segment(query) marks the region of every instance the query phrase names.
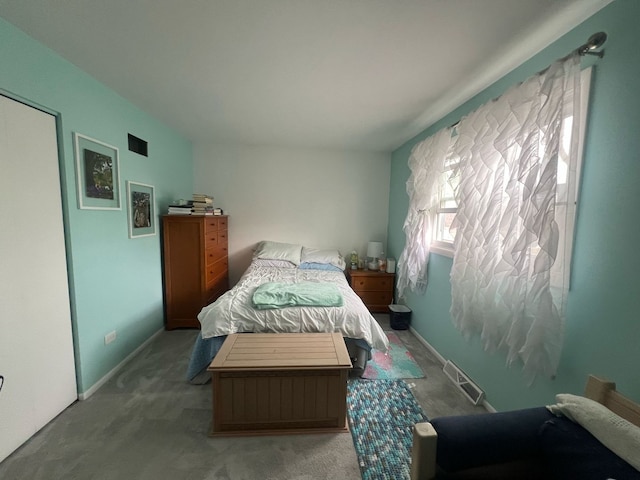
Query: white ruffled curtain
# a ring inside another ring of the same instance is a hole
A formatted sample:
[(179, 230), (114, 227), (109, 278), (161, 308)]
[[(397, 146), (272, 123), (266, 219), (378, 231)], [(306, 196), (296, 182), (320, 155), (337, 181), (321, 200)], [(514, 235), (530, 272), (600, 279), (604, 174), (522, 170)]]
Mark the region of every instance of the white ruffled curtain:
[[(486, 350), (507, 349), (507, 363), (519, 359), (523, 362), (525, 375), (532, 381), (538, 375), (554, 376), (558, 365), (563, 341), (564, 314), (567, 296), (571, 238), (560, 235), (563, 226), (573, 221), (576, 179), (577, 135), (578, 117), (580, 86), (579, 56), (575, 54), (555, 63), (545, 71), (514, 87), (500, 97), (484, 105), (460, 121), (452, 148), (460, 158), (456, 196), (458, 210), (452, 226), (457, 230), (454, 246), (455, 252), (451, 274), (452, 296), (451, 314), (453, 323), (466, 336), (478, 333)], [(567, 127), (573, 132), (568, 158), (558, 160)], [(567, 178), (562, 188), (557, 188), (559, 160), (563, 174), (566, 166)], [(558, 285), (551, 285), (551, 267), (557, 272), (554, 276)], [(554, 265), (555, 259), (562, 259), (561, 265)]]
[(414, 146), (409, 159), (409, 165), (411, 173), (406, 185), (406, 190), (409, 197), (409, 209), (403, 227), (406, 237), (405, 247), (399, 258), (396, 288), (399, 298), (403, 298), (407, 288), (415, 292), (424, 293), (427, 283), (427, 268), (431, 243), (435, 209), (438, 205), (438, 184), (450, 146), (451, 128), (446, 128)]

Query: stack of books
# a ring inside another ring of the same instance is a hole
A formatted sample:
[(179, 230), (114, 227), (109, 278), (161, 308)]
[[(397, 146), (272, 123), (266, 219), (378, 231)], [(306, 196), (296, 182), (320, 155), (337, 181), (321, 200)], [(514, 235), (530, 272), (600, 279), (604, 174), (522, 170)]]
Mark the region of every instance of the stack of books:
[(185, 203), (175, 204), (170, 204), (168, 208), (168, 214), (173, 215), (191, 215), (193, 206), (191, 201)]
[(213, 197), (209, 195), (203, 194), (199, 194), (193, 193), (193, 215), (214, 215)]
[(168, 214), (173, 215), (223, 215), (223, 210), (220, 208), (213, 208), (213, 196), (202, 194), (193, 194), (193, 200), (186, 201), (182, 200), (168, 206)]

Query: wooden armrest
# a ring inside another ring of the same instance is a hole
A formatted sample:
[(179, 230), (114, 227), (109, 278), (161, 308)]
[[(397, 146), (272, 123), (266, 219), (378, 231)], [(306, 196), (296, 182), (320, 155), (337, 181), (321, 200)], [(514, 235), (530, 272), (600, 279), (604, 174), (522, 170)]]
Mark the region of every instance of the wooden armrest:
[(614, 382), (599, 378), (590, 374), (585, 389), (585, 396), (602, 404), (618, 415), (635, 425), (640, 426), (640, 405), (620, 393), (616, 389), (616, 385)]
[(428, 422), (414, 424), (411, 471), (411, 480), (431, 480), (435, 478), (436, 470), (436, 457), (437, 433), (432, 425)]

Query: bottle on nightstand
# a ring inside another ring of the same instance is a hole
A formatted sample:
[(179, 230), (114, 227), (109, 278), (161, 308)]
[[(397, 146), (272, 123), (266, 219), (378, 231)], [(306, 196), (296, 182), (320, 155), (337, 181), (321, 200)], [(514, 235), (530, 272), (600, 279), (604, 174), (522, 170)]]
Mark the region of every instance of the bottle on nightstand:
[(351, 253), (350, 260), (350, 265), (352, 270), (354, 270), (358, 269), (358, 255), (356, 251), (354, 249)]
[(384, 257), (384, 251), (383, 253), (382, 251), (381, 256), (378, 260), (378, 270), (381, 272), (385, 272), (386, 270), (386, 257)]

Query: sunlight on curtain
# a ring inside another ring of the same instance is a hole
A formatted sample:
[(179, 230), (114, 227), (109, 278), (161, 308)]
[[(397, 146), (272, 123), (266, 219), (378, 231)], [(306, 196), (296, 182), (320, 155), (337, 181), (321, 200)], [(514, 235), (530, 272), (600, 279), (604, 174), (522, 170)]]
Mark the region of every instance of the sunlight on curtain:
[(418, 293), (424, 293), (427, 283), (427, 271), (435, 210), (438, 205), (438, 181), (442, 173), (450, 146), (451, 128), (446, 128), (413, 147), (409, 160), (409, 165), (411, 173), (406, 185), (406, 189), (409, 196), (409, 209), (403, 228), (406, 236), (405, 247), (398, 260), (397, 288), (398, 298), (404, 298), (405, 288)]
[[(578, 122), (566, 120), (579, 118), (580, 72), (579, 56), (575, 54), (553, 64), (545, 71), (512, 88), (500, 97), (484, 105), (460, 121), (452, 149), (460, 158), (456, 196), (458, 210), (452, 226), (456, 231), (453, 266), (451, 272), (452, 296), (451, 316), (456, 327), (466, 336), (480, 334), (484, 349), (492, 351), (506, 347), (508, 364), (520, 359), (523, 363), (525, 375), (532, 382), (536, 375), (554, 376), (558, 365), (563, 341), (563, 329), (568, 286), (568, 268), (571, 255), (558, 255), (558, 251), (569, 251), (572, 238), (560, 237), (560, 227), (573, 221), (574, 202), (566, 200), (575, 199)], [(558, 190), (559, 156), (563, 137), (571, 139), (569, 153), (562, 168), (567, 180)], [(557, 257), (564, 265), (553, 267), (559, 282), (557, 295), (552, 295), (550, 272)], [(572, 206), (572, 208), (556, 208), (556, 202)]]

